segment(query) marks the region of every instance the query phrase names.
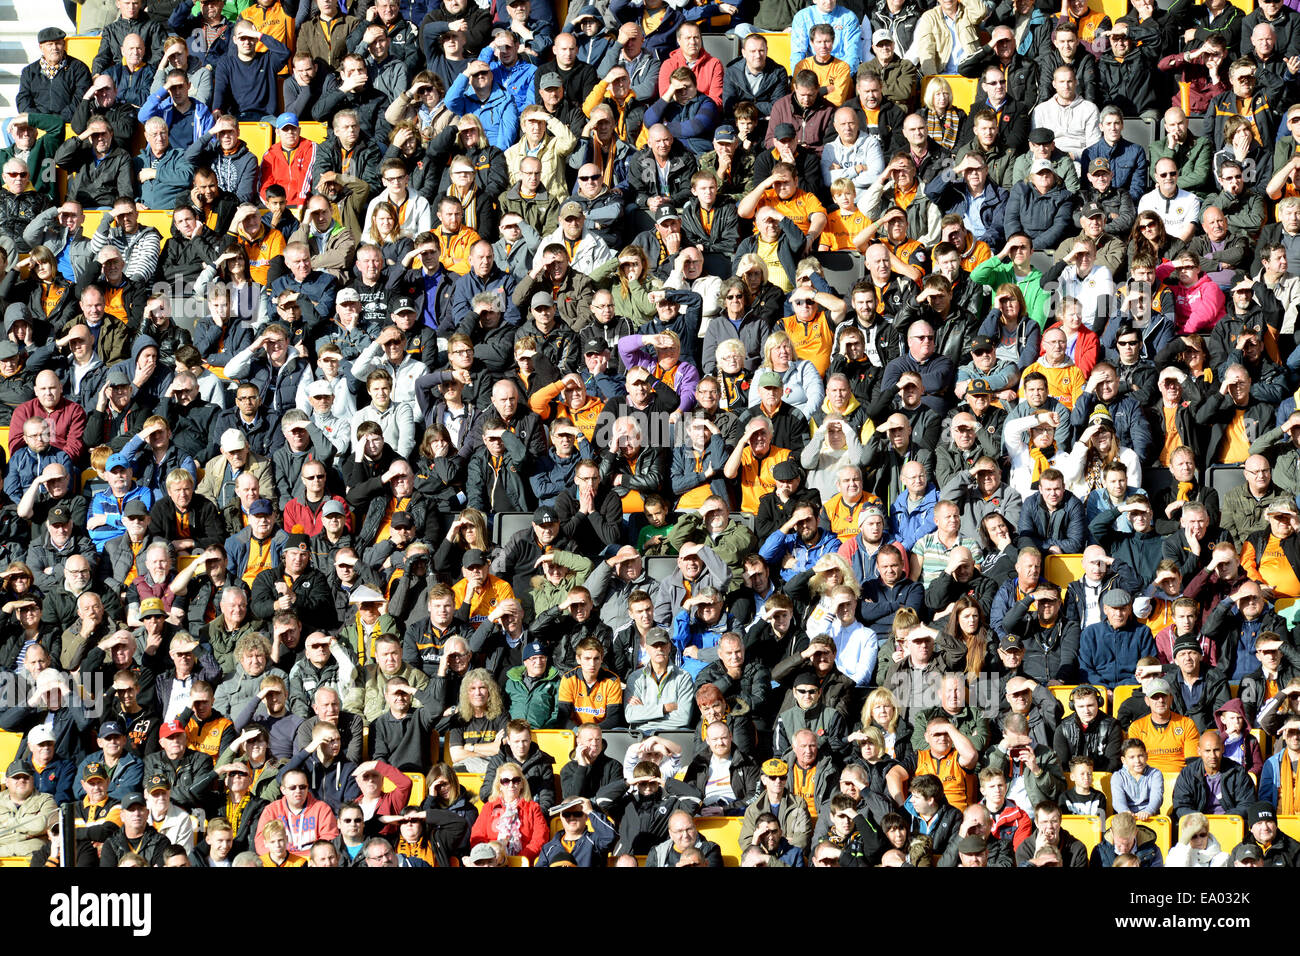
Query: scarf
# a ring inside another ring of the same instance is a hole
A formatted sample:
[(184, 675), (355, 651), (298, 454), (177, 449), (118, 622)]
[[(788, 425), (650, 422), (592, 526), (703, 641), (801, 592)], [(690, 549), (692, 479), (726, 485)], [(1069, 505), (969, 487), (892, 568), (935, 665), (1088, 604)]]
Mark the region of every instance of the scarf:
[(1185, 502), (1192, 501), (1191, 496), (1194, 492), (1195, 486), (1193, 482), (1185, 482), (1179, 481), (1177, 488), (1177, 495), (1176, 500)]
[(748, 404), (748, 391), (750, 387), (749, 373), (743, 370), (735, 375), (728, 375), (719, 369), (716, 374), (722, 393), (720, 404), (722, 408), (729, 410), (746, 408)]
[(1297, 797), (1300, 793), (1297, 789), (1297, 773), (1292, 767), (1288, 752), (1283, 751), (1279, 758), (1278, 775), (1279, 781), (1278, 790), (1277, 813), (1290, 815), (1297, 813)]
[(950, 107), (940, 115), (934, 110), (927, 111), (927, 134), (929, 138), (946, 150), (951, 150), (955, 145), (960, 123), (960, 118), (957, 109)]
[(1104, 485), (1103, 475), (1104, 469), (1102, 458), (1090, 455), (1090, 462), (1086, 470), (1085, 479), (1090, 491), (1101, 489)]
[(507, 855), (516, 856), (521, 854), (523, 847), (521, 824), (518, 804), (503, 804), (495, 822), (497, 839), (502, 843)]
[[(1032, 446), (1029, 451), (1032, 464), (1031, 486), (1036, 488), (1043, 472), (1052, 466), (1051, 460), (1043, 450)], [(1049, 450), (1054, 454), (1056, 449), (1054, 443)]]

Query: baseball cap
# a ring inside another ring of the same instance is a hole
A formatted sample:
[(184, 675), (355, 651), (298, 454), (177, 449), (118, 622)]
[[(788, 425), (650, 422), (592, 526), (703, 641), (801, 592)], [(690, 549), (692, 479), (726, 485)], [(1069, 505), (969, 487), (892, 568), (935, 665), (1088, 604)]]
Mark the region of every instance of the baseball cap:
[(296, 114), (291, 112), (283, 112), (276, 117), (275, 126), (276, 130), (288, 127), (292, 127), (296, 128), (300, 126), (299, 120)]
[[(415, 528), (415, 523), (412, 516), (409, 511), (398, 511), (392, 517), (390, 521), (390, 527), (395, 528)], [(307, 538), (303, 535), (292, 535), (285, 547), (294, 547), (294, 538), (300, 538), (303, 545), (307, 545)]]
[(146, 792), (152, 793), (158, 790), (171, 790), (171, 786), (169, 781), (165, 775), (161, 773), (155, 773), (149, 777), (146, 786)]
[(548, 307), (555, 308), (555, 301), (551, 293), (543, 291), (534, 294), (530, 300), (530, 308)]
[(163, 723), (159, 729), (159, 739), (165, 739), (179, 734), (182, 735), (186, 733), (184, 726), (177, 720), (174, 719)]
[(1241, 862), (1251, 861), (1258, 862), (1263, 860), (1262, 852), (1259, 846), (1252, 842), (1243, 842), (1234, 848), (1230, 857), (1230, 864)]
[(768, 371), (758, 375), (755, 385), (758, 388), (773, 388), (784, 389), (784, 383), (781, 377), (778, 373), (772, 371)]
[(1275, 514), (1279, 515), (1284, 514), (1292, 516), (1297, 516), (1297, 510), (1295, 505), (1290, 499), (1280, 499), (1268, 505), (1265, 510), (1266, 516)]
[(585, 217), (585, 212), (582, 206), (576, 201), (568, 201), (563, 204), (559, 211), (559, 220), (577, 217)]
[(665, 644), (671, 644), (671, 639), (666, 630), (658, 627), (655, 627), (646, 632), (645, 642), (647, 646)]
[(1088, 173), (1094, 173), (1098, 171), (1111, 171), (1111, 166), (1108, 158), (1102, 157), (1097, 157), (1090, 162), (1088, 168)]
[(545, 524), (559, 521), (559, 515), (555, 508), (544, 505), (535, 510), (532, 517), (533, 524)]
[(132, 464), (130, 458), (122, 453), (118, 452), (110, 455), (106, 462), (105, 468), (107, 472), (120, 467), (131, 471)]
[(361, 300), (360, 292), (356, 289), (351, 287), (345, 287), (338, 292), (335, 299), (336, 304), (352, 302), (358, 304)]
[(139, 609), (139, 617), (142, 619), (153, 617), (165, 616), (165, 609), (161, 598), (147, 598), (141, 601)]
[(124, 730), (121, 724), (117, 721), (105, 721), (100, 724), (97, 733), (98, 737), (105, 739), (114, 736), (124, 736)]
[(142, 793), (136, 792), (132, 792), (124, 796), (119, 807), (123, 809), (129, 809), (134, 806), (138, 805), (143, 806), (147, 804)]
[(248, 510), (250, 515), (255, 516), (269, 516), (273, 514), (273, 510), (270, 500), (263, 498), (259, 498), (252, 503)]
[(996, 343), (992, 337), (985, 335), (976, 335), (970, 340), (970, 352), (992, 350), (996, 349)]
[(551, 71), (542, 75), (538, 82), (538, 90), (563, 88), (563, 83), (558, 73)]
[(44, 724), (40, 724), (33, 727), (28, 733), (27, 740), (29, 747), (34, 747), (41, 744), (54, 743), (56, 738), (52, 731)]
[(1023, 640), (1019, 634), (1009, 632), (1000, 639), (999, 644), (999, 649), (1004, 651), (1019, 650), (1023, 651), (1025, 649)]
[(123, 517), (147, 517), (149, 513), (149, 509), (145, 507), (143, 501), (137, 498), (131, 501), (123, 508), (122, 513)]
[(888, 31), (878, 31), (873, 33), (871, 44), (874, 47), (882, 43), (888, 43), (897, 45), (894, 36)]
[(774, 139), (781, 140), (795, 138), (796, 132), (792, 124), (788, 123), (779, 123), (773, 131)]
[(761, 765), (761, 771), (763, 775), (771, 777), (784, 777), (788, 772), (789, 768), (787, 762), (778, 758), (770, 758)]
[(494, 861), (497, 859), (497, 852), (487, 843), (479, 843), (470, 850), (469, 857), (470, 862), (475, 863)]
[(382, 594), (374, 588), (367, 585), (361, 585), (353, 590), (348, 602), (353, 604), (383, 602), (384, 598)]
[(87, 781), (94, 779), (99, 779), (108, 780), (109, 778), (102, 763), (95, 761), (87, 764), (83, 769), (81, 779)]
[(390, 309), (392, 313), (405, 312), (417, 312), (418, 310), (413, 299), (408, 296), (394, 296), (390, 303)]
[(967, 387), (966, 395), (993, 395), (994, 391), (987, 379), (980, 378), (971, 380)]
[(308, 397), (321, 397), (333, 394), (333, 388), (328, 382), (322, 379), (317, 379), (307, 386), (307, 393)]
[(591, 336), (583, 340), (582, 346), (584, 355), (596, 354), (610, 350), (609, 344), (602, 338), (597, 336)]
[(239, 450), (248, 448), (248, 442), (246, 437), (241, 430), (234, 428), (230, 428), (223, 432), (220, 442), (220, 450), (223, 452)]
[(680, 216), (674, 207), (670, 205), (661, 206), (655, 218), (656, 224), (661, 224), (665, 222), (675, 220), (680, 221)]
[(6, 340), (0, 343), (0, 360), (11, 359), (15, 358), (25, 353), (25, 349), (11, 341)]
[(1151, 697), (1162, 694), (1168, 696), (1172, 696), (1170, 684), (1164, 678), (1155, 678), (1142, 683), (1143, 694), (1147, 697)]
[(59, 524), (70, 523), (72, 520), (71, 510), (65, 505), (57, 505), (52, 508), (48, 514), (47, 519), (47, 524)]
[(725, 124), (720, 126), (715, 130), (713, 138), (715, 142), (731, 143), (736, 141), (738, 137), (738, 133), (734, 126)]
[(521, 659), (526, 660), (532, 657), (539, 656), (550, 656), (544, 644), (534, 641), (525, 645), (521, 652)]
[(462, 568), (476, 567), (487, 563), (486, 555), (483, 550), (476, 548), (466, 550), (461, 562)]
[(1035, 161), (1031, 164), (1030, 171), (1030, 175), (1035, 175), (1045, 171), (1055, 173), (1054, 168), (1050, 160), (1040, 159)]
[(23, 775), (35, 777), (35, 770), (30, 760), (23, 758), (17, 758), (10, 763), (5, 774), (10, 777)]
[(1079, 215), (1080, 220), (1100, 216), (1104, 217), (1106, 215), (1105, 210), (1095, 202), (1086, 204), (1081, 209)]

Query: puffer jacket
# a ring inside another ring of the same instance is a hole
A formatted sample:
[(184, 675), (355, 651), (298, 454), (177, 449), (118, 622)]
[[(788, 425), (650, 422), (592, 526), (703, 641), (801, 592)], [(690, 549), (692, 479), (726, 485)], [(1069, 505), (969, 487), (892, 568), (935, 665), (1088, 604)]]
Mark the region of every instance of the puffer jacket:
[[(1157, 844), (1157, 835), (1152, 828), (1139, 824), (1137, 845), (1130, 852), (1138, 858), (1138, 866), (1146, 868), (1163, 867), (1163, 856)], [(1093, 849), (1089, 864), (1090, 868), (1108, 868), (1114, 866), (1117, 856), (1113, 842), (1113, 834), (1108, 826), (1101, 842)]]
[(1030, 182), (1019, 182), (1012, 189), (1007, 203), (1004, 219), (1004, 234), (1009, 235), (1022, 231), (1030, 236), (1036, 249), (1043, 250), (1052, 249), (1068, 236), (1073, 227), (1071, 216), (1073, 201), (1072, 194), (1059, 184), (1042, 195)]

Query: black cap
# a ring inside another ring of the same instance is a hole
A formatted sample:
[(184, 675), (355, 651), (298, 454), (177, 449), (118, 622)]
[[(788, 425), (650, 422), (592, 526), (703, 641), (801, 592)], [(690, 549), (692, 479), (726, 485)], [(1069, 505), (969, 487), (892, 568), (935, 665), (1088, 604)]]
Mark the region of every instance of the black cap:
[(7, 776), (14, 776), (25, 775), (35, 777), (35, 770), (30, 760), (23, 758), (19, 758), (12, 761), (8, 767), (6, 773)]
[(971, 339), (970, 348), (971, 352), (987, 350), (995, 350), (997, 344), (993, 338), (987, 335), (976, 335)]
[(1105, 210), (1098, 204), (1094, 202), (1085, 204), (1080, 210), (1079, 215), (1080, 220), (1087, 218), (1106, 215)]
[(970, 834), (958, 840), (957, 849), (960, 854), (975, 854), (984, 852), (988, 847), (988, 843), (985, 837), (974, 834)]
[(1020, 635), (1013, 633), (1008, 633), (1000, 639), (999, 645), (999, 649), (1003, 651), (1019, 650), (1024, 651), (1024, 643)]
[(413, 518), (409, 511), (403, 511), (395, 512), (390, 521), (390, 527), (395, 528), (409, 528), (413, 529), (415, 525)]
[(389, 309), (390, 313), (395, 313), (401, 311), (418, 311), (415, 300), (409, 296), (403, 295), (390, 297), (389, 304)]
[(788, 123), (780, 123), (774, 128), (773, 133), (774, 139), (781, 140), (795, 138), (796, 132), (792, 124)]
[(533, 524), (546, 524), (560, 521), (558, 513), (554, 507), (545, 505), (536, 509), (532, 517)]
[(121, 801), (120, 805), (122, 809), (128, 809), (136, 805), (147, 806), (144, 796), (139, 791), (126, 794)]
[(47, 523), (60, 524), (67, 523), (71, 523), (72, 517), (70, 509), (65, 505), (60, 504), (52, 508), (49, 512), (47, 518)]
[(143, 501), (137, 498), (131, 501), (122, 509), (122, 516), (141, 517), (147, 517), (149, 513), (148, 508), (144, 505)]
[(584, 339), (582, 345), (584, 355), (593, 354), (609, 351), (611, 347), (602, 337), (592, 336)]
[(466, 551), (462, 559), (462, 568), (479, 566), (487, 563), (486, 555), (483, 550), (475, 548)]
[(1250, 805), (1247, 811), (1246, 820), (1248, 826), (1252, 826), (1256, 823), (1262, 821), (1276, 821), (1276, 811), (1272, 804), (1265, 801), (1260, 801)]
[(991, 385), (987, 379), (981, 378), (970, 380), (965, 394), (970, 395), (984, 395), (991, 396), (995, 394)]
[(802, 473), (796, 464), (790, 460), (786, 460), (777, 464), (772, 471), (773, 480), (784, 481), (793, 481), (799, 479), (802, 475)]
[(37, 37), (39, 43), (51, 42), (66, 39), (66, 33), (62, 30), (56, 27), (47, 27), (40, 30)]
[(796, 673), (790, 686), (794, 688), (811, 685), (821, 687), (821, 681), (816, 672), (810, 668), (806, 668)]
[(305, 547), (310, 548), (310, 539), (306, 534), (300, 533), (292, 533), (287, 536), (284, 546), (284, 550), (291, 550)]
[(1055, 134), (1051, 129), (1043, 127), (1035, 127), (1029, 134), (1028, 141), (1032, 144), (1044, 145), (1055, 142)]

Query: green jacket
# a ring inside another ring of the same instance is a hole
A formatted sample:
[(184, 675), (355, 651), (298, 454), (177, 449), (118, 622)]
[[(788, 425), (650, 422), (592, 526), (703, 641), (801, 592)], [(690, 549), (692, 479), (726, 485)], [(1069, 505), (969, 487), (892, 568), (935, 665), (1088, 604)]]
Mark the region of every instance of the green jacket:
[(34, 793), (20, 805), (15, 804), (8, 793), (0, 794), (0, 856), (30, 856), (37, 850), (48, 845), (45, 835), (49, 819), (58, 810), (52, 796), (39, 792)]
[(743, 558), (758, 551), (759, 543), (754, 533), (745, 525), (734, 518), (722, 532), (715, 536), (706, 535), (700, 515), (691, 512), (682, 515), (668, 535), (668, 542), (676, 552), (689, 540), (697, 540), (708, 544), (731, 571), (730, 588), (738, 588), (743, 582)]
[(1210, 137), (1197, 137), (1185, 143), (1176, 150), (1170, 148), (1165, 138), (1152, 143), (1149, 149), (1151, 182), (1155, 182), (1155, 168), (1160, 159), (1171, 158), (1178, 164), (1179, 170), (1178, 182), (1180, 187), (1194, 193), (1201, 193), (1214, 188), (1215, 184), (1211, 172), (1212, 147)]
[(1279, 426), (1260, 435), (1251, 445), (1248, 453), (1252, 455), (1263, 454), (1273, 462), (1273, 481), (1276, 486), (1291, 495), (1300, 494), (1300, 451), (1292, 442), (1289, 436)]
[(1045, 328), (1050, 295), (1042, 287), (1042, 272), (1033, 268), (1025, 278), (1016, 277), (1013, 264), (991, 257), (980, 264), (970, 273), (971, 280), (982, 284), (993, 290), (1005, 283), (1013, 283), (1017, 285), (1024, 296), (1029, 314), (1041, 327)]
[[(794, 797), (788, 790), (783, 796), (778, 808), (777, 815), (786, 839), (792, 845), (807, 852), (814, 828), (805, 800)], [(757, 819), (762, 813), (769, 812), (771, 807), (764, 790), (747, 806), (742, 821), (739, 837), (739, 845), (741, 853), (750, 846)]]
[[(27, 158), (29, 180), (33, 188), (52, 199), (56, 199), (57, 173), (53, 160), (54, 154), (64, 140), (65, 124), (61, 116), (33, 112), (28, 114), (31, 125), (44, 133), (36, 141)], [(0, 150), (0, 165), (12, 158), (17, 147), (12, 145)]]
[(1268, 522), (1265, 513), (1267, 507), (1285, 496), (1281, 492), (1281, 486), (1276, 484), (1275, 491), (1262, 499), (1256, 500), (1245, 484), (1232, 489), (1220, 497), (1221, 518), (1220, 523), (1221, 529), (1231, 535), (1234, 541), (1241, 543), (1250, 535), (1268, 528)]
[(550, 666), (547, 672), (530, 687), (525, 683), (525, 670), (523, 664), (508, 670), (504, 690), (509, 703), (510, 718), (527, 720), (534, 729), (556, 728), (558, 719), (558, 690), (561, 674), (554, 666)]
[(550, 609), (559, 605), (566, 597), (570, 588), (582, 583), (590, 573), (593, 565), (589, 558), (567, 551), (558, 550), (551, 553), (556, 563), (572, 572), (557, 585), (551, 584), (541, 573), (535, 576), (531, 592), (533, 600), (533, 616), (539, 615)]

